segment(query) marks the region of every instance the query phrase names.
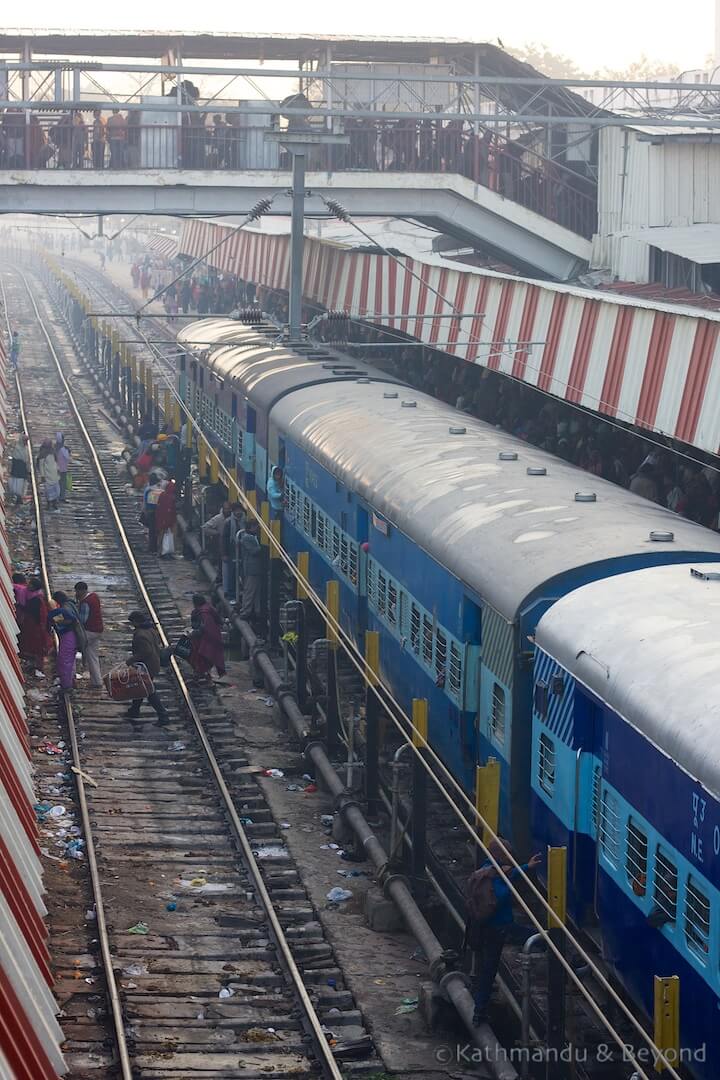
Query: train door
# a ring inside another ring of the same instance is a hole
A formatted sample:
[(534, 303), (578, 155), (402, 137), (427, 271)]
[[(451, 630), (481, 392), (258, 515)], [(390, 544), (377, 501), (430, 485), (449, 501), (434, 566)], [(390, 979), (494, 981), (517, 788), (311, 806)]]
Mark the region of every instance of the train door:
[(603, 709), (585, 694), (579, 686), (575, 685), (575, 734), (577, 759), (574, 810), (574, 824), (571, 890), (575, 900), (576, 918), (587, 925), (594, 923), (597, 917), (598, 860), (603, 766)]

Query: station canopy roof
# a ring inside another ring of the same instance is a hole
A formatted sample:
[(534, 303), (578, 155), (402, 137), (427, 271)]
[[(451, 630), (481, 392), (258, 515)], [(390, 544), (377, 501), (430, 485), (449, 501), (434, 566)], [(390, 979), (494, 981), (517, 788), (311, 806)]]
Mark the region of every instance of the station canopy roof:
[[(296, 35), (223, 33), (185, 33), (178, 31), (108, 31), (48, 29), (42, 30), (4, 29), (0, 33), (0, 55), (19, 55), (27, 45), (34, 57), (132, 58), (145, 61), (165, 57), (172, 48), (186, 62), (201, 60), (222, 61), (306, 62), (323, 58), (329, 50), (333, 62), (381, 62), (418, 64), (451, 63), (457, 73), (472, 75), (478, 54), (480, 76), (545, 78), (540, 72), (493, 44), (459, 39), (325, 35)], [(559, 115), (587, 116), (598, 111), (590, 102), (563, 87), (549, 84), (546, 88), (536, 86), (497, 86), (496, 91), (504, 106), (516, 112), (531, 103), (535, 113), (549, 107)]]

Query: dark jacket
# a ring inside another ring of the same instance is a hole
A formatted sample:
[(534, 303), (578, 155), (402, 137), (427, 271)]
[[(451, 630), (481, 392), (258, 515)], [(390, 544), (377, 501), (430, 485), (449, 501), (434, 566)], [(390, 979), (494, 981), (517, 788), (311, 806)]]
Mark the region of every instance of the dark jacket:
[(161, 668), (160, 657), (160, 644), (158, 635), (148, 619), (143, 625), (135, 629), (132, 641), (132, 663), (144, 663), (151, 677), (155, 678), (159, 673)]

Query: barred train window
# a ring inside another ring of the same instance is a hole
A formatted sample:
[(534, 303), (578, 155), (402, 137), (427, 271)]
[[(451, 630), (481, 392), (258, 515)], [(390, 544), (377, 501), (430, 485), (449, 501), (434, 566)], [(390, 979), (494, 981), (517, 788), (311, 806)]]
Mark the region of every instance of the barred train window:
[(427, 615), (423, 615), (422, 653), (423, 660), (428, 666), (432, 666), (433, 652), (433, 624)]
[(340, 554), (340, 532), (337, 526), (333, 526), (332, 545), (332, 559), (335, 560)]
[(447, 651), (447, 642), (445, 636), (439, 628), (436, 628), (435, 643), (435, 670), (437, 676), (446, 676)]
[(368, 560), (367, 567), (367, 591), (368, 601), (371, 607), (377, 608), (377, 567), (373, 560)]
[(678, 875), (677, 868), (658, 846), (656, 850), (654, 890), (653, 897), (655, 905), (666, 915), (671, 922), (675, 922), (677, 913), (677, 897)]
[(460, 698), (462, 687), (462, 654), (453, 640), (450, 647), (450, 655), (448, 673), (448, 690), (452, 694)]
[(321, 550), (324, 550), (326, 545), (326, 519), (323, 513), (319, 512), (317, 516), (317, 543)]
[(419, 655), (420, 649), (420, 628), (421, 624), (419, 608), (413, 603), (411, 606), (410, 629), (410, 637), (411, 647), (414, 653)]
[(492, 691), (490, 726), (490, 730), (493, 737), (500, 743), (504, 743), (505, 733), (505, 691), (498, 683), (494, 683)]
[(348, 543), (347, 538), (343, 535), (341, 535), (340, 544), (340, 569), (343, 574), (347, 575), (349, 566), (348, 559)]
[(593, 772), (591, 802), (591, 822), (593, 835), (597, 838), (598, 834), (600, 813), (600, 799), (602, 775), (601, 766), (595, 765)]
[(539, 756), (538, 777), (539, 783), (542, 788), (548, 795), (552, 796), (554, 791), (556, 775), (556, 756), (554, 743), (545, 733), (541, 733), (539, 743)]
[(378, 590), (377, 605), (379, 613), (384, 615), (386, 611), (387, 589), (387, 580), (382, 571), (378, 570)]
[(616, 800), (607, 787), (602, 793), (599, 835), (602, 851), (609, 863), (613, 866), (617, 866), (619, 847), (619, 817)]
[(691, 878), (687, 882), (685, 906), (685, 937), (688, 948), (695, 953), (702, 959), (706, 959), (709, 951), (710, 913), (710, 903), (709, 899)]
[(303, 500), (303, 529), (307, 536), (311, 535), (311, 507), (310, 500), (305, 496)]
[(646, 894), (647, 883), (648, 841), (644, 832), (631, 818), (627, 825), (627, 837), (626, 870), (628, 880), (635, 895), (641, 897)]
[(358, 579), (358, 549), (356, 544), (351, 544), (349, 554), (349, 577), (352, 584), (357, 585)]
[(397, 626), (398, 612), (397, 606), (398, 600), (397, 588), (392, 581), (388, 581), (387, 592), (387, 620), (391, 626)]

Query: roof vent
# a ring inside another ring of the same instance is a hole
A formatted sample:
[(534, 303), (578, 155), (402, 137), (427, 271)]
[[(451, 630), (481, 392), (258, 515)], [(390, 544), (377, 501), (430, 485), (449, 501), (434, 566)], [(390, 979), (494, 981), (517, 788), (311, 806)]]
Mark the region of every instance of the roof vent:
[(401, 407), (406, 408), (417, 408), (417, 402), (413, 400), (405, 401), (405, 400), (401, 402)]
[(386, 399), (397, 399), (399, 395), (398, 394), (397, 392), (384, 392), (383, 397)]
[(597, 495), (593, 492), (576, 492), (574, 498), (575, 502), (582, 503), (595, 503), (597, 500)]
[(359, 377), (356, 381), (361, 384), (368, 384), (371, 382), (370, 378), (366, 377)]
[(543, 476), (547, 475), (547, 469), (544, 467), (529, 467), (525, 470), (528, 476)]
[(674, 534), (672, 531), (658, 530), (652, 530), (649, 534), (649, 541), (656, 542), (666, 543), (674, 541)]
[(498, 459), (502, 461), (514, 461), (518, 460), (518, 456), (517, 452), (509, 451), (503, 451), (498, 454)]
[(690, 568), (691, 576), (702, 581), (720, 581), (720, 572), (710, 572), (708, 573), (700, 571), (694, 568)]
[(460, 426), (450, 426), (449, 429), (449, 435), (465, 435), (467, 430), (466, 427)]

